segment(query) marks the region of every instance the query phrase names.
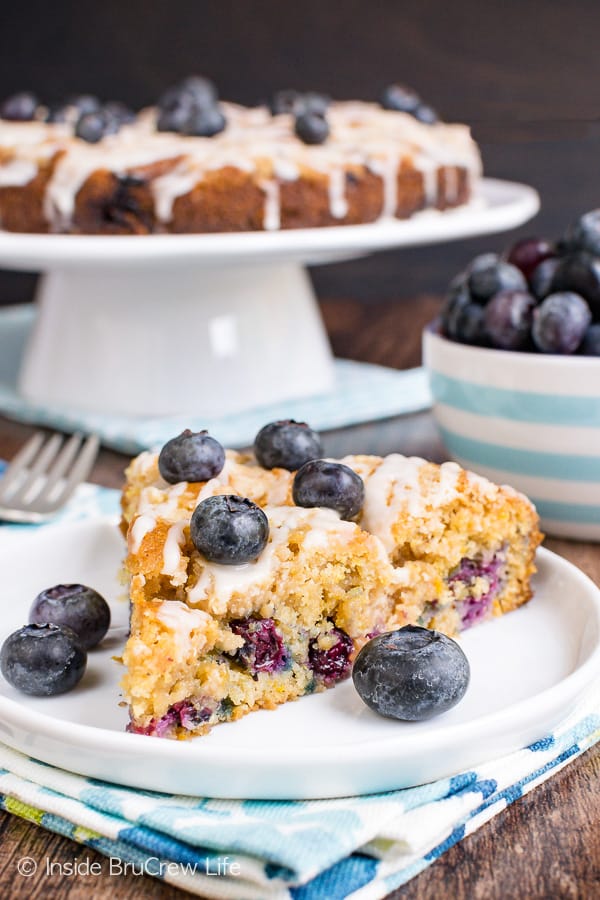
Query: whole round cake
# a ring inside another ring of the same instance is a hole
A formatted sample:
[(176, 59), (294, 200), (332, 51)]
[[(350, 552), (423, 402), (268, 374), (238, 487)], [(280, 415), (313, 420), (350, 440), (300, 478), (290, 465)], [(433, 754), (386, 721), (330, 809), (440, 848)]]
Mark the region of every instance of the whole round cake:
[(270, 230), (368, 223), (385, 218), (406, 218), (425, 208), (442, 210), (467, 203), (482, 169), (479, 152), (467, 126), (439, 122), (435, 113), (411, 90), (395, 84), (385, 89), (379, 104), (355, 101), (334, 102), (321, 95), (279, 91), (269, 106), (250, 108), (218, 100), (216, 88), (207, 78), (191, 77), (163, 93), (156, 105), (135, 114), (118, 102), (103, 104), (90, 95), (74, 96), (58, 107), (44, 106), (34, 95), (24, 92), (8, 98), (0, 107), (0, 228), (12, 232), (96, 234), (194, 233)]

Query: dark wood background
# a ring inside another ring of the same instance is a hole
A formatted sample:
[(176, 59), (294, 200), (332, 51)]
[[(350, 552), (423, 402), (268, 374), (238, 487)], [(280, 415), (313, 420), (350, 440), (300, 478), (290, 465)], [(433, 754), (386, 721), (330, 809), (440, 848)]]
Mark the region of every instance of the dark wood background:
[[(339, 98), (376, 98), (382, 86), (395, 79), (411, 83), (448, 119), (471, 123), (483, 150), (486, 171), (491, 175), (529, 182), (541, 191), (543, 210), (536, 221), (520, 231), (556, 235), (581, 211), (600, 205), (600, 4), (594, 0), (505, 0), (500, 4), (475, 0), (423, 0), (408, 2), (401, 0), (293, 0), (93, 0), (26, 0), (9, 4), (4, 0), (0, 25), (0, 96), (26, 87), (53, 101), (79, 89), (141, 105), (151, 102), (164, 86), (193, 71), (214, 77), (224, 97), (247, 103), (261, 101), (277, 87), (323, 90)], [(382, 254), (370, 259), (320, 268), (313, 273), (319, 295), (377, 301), (410, 297), (423, 292), (440, 293), (451, 276), (479, 249), (501, 248), (508, 237), (500, 237)], [(0, 303), (30, 298), (35, 280), (27, 275), (0, 273)]]

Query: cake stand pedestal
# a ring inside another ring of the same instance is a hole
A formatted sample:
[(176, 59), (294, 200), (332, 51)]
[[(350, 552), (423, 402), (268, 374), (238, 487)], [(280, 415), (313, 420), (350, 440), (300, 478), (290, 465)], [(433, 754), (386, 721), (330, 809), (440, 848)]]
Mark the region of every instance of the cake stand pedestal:
[(44, 271), (36, 299), (39, 307), (36, 326), (30, 338), (19, 377), (19, 389), (25, 398), (41, 405), (50, 404), (93, 412), (146, 416), (189, 413), (214, 417), (293, 398), (327, 393), (333, 386), (332, 355), (304, 265), (338, 261), (394, 247), (433, 243), (501, 231), (524, 223), (539, 210), (537, 192), (524, 185), (484, 179), (479, 197), (469, 206), (443, 213), (425, 212), (405, 221), (388, 221), (367, 225), (278, 232), (203, 235), (109, 236), (33, 235), (0, 233), (0, 264), (7, 268)]

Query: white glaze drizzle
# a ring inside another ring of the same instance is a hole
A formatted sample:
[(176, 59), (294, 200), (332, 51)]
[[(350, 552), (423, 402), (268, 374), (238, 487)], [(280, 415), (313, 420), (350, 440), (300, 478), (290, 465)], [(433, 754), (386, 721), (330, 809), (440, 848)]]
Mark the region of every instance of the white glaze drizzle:
[(184, 539), (184, 534), (185, 522), (181, 521), (173, 524), (169, 529), (163, 547), (163, 563), (162, 574), (170, 576), (175, 576), (178, 574), (182, 564), (182, 556), (181, 549)]
[(330, 211), (333, 218), (342, 219), (348, 214), (348, 204), (346, 194), (345, 171), (340, 168), (334, 168), (329, 173), (329, 183), (328, 187)]
[(0, 167), (0, 187), (15, 186), (22, 186), (28, 184), (37, 175), (39, 168), (35, 161), (22, 158), (14, 158)]
[(134, 521), (129, 531), (128, 548), (130, 553), (136, 555), (139, 551), (144, 537), (156, 527), (156, 521), (155, 517), (147, 514), (140, 514)]

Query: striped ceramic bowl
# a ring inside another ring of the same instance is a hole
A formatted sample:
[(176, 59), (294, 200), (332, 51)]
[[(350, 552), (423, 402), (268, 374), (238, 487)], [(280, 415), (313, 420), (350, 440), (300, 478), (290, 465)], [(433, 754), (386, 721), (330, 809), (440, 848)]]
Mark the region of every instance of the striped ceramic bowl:
[(472, 347), (450, 341), (440, 335), (435, 323), (424, 331), (423, 353), (434, 401), (434, 414), (445, 444), (452, 457), (461, 464), (497, 482), (510, 484), (528, 495), (536, 505), (546, 533), (558, 536), (600, 541), (600, 358), (531, 354)]

